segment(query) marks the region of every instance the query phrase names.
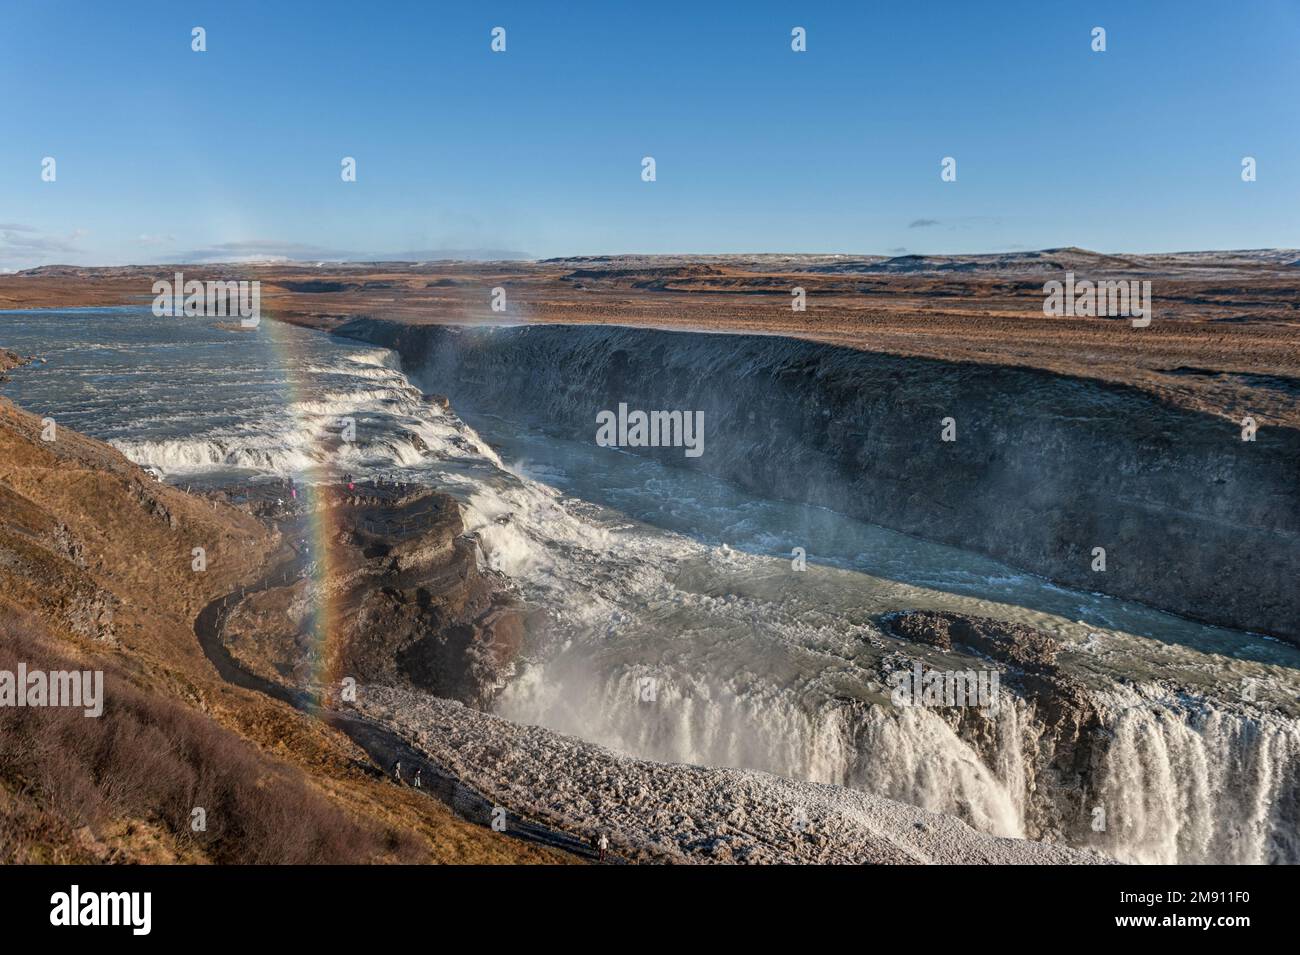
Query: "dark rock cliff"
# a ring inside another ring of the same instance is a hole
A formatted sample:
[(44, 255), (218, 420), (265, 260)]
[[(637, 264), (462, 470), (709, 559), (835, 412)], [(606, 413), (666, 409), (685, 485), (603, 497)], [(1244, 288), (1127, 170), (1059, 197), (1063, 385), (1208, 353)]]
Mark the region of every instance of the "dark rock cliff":
[(314, 573), (249, 596), (232, 611), (222, 637), (231, 653), (247, 668), (265, 677), (299, 684), (324, 683), (335, 689), (348, 676), (359, 682), (408, 686), (485, 709), (510, 677), (524, 637), (522, 617), (497, 575), (478, 567), (475, 543), (464, 535), (458, 507), (450, 497), (430, 490), (389, 484), (380, 489), (366, 481), (353, 492), (337, 492), (321, 502), (331, 534), (328, 558), (318, 562)]
[[(1300, 600), (1295, 586), (1300, 560), (1300, 433), (1281, 427), (1261, 427), (1254, 442), (1244, 442), (1234, 420), (1171, 407), (1138, 389), (1027, 369), (899, 357), (773, 336), (696, 334), (632, 328), (557, 325), (468, 329), (356, 319), (336, 330), (342, 335), (394, 348), (431, 390), (448, 395), (455, 406), (541, 422), (567, 436), (594, 439), (598, 411), (618, 409), (703, 411), (704, 454), (688, 459), (681, 448), (630, 449), (676, 466), (697, 468), (764, 496), (807, 502), (924, 538), (977, 551), (1073, 587), (1129, 598), (1208, 622), (1300, 640)], [(945, 418), (955, 420), (955, 441), (940, 440)], [(1105, 549), (1105, 571), (1094, 570), (1094, 547)], [(1224, 409), (1234, 418), (1250, 409)]]

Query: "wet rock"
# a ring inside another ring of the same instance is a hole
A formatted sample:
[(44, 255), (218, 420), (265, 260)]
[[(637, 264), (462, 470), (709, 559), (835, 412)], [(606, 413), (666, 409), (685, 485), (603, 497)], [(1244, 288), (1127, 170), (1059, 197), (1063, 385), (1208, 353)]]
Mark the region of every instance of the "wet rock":
[(265, 676), (304, 684), (317, 679), (336, 686), (343, 678), (407, 686), (476, 707), (487, 707), (509, 680), (524, 641), (524, 617), (499, 574), (479, 569), (476, 541), (464, 535), (457, 503), (444, 494), (409, 485), (376, 485), (366, 481), (349, 494), (320, 490), (313, 497), (331, 512), (327, 520), (335, 528), (328, 559), (317, 563), (314, 577), (252, 596), (231, 614), (224, 639), (241, 662)]
[(882, 622), (897, 636), (949, 651), (956, 645), (1015, 667), (1025, 672), (1044, 673), (1054, 672), (1059, 643), (1050, 635), (1023, 625), (943, 611), (908, 611), (882, 616)]
[[(935, 709), (988, 765), (995, 765), (1003, 752), (1004, 733), (1028, 731), (1036, 742), (1024, 750), (1030, 804), (1026, 806), (1025, 821), (1030, 837), (1082, 842), (1088, 819), (1086, 808), (1108, 739), (1099, 707), (1086, 686), (1056, 666), (1061, 644), (1051, 634), (1020, 624), (944, 611), (904, 611), (885, 615), (879, 620), (884, 630), (903, 639), (949, 652), (972, 654), (999, 663), (1001, 686), (1015, 697), (1001, 704), (1018, 707), (1018, 718), (1010, 725), (1002, 723), (996, 713), (974, 706)], [(902, 653), (888, 656), (890, 668), (898, 669)]]
[(6, 349), (0, 348), (0, 382), (10, 381), (10, 377), (4, 373), (9, 370), (27, 364), (33, 360), (32, 358), (26, 358), (10, 350)]

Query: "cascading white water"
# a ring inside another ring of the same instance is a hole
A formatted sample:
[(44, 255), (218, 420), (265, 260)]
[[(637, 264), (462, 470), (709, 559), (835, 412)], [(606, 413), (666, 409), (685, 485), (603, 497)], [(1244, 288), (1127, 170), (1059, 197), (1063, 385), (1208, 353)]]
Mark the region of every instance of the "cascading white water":
[[(796, 589), (769, 588), (766, 581), (790, 579), (784, 561), (702, 544), (636, 524), (558, 493), (514, 467), (518, 481), (475, 490), (466, 500), (467, 526), (479, 534), (489, 564), (505, 572), (529, 597), (557, 614), (566, 637), (562, 650), (528, 667), (497, 701), (499, 714), (592, 740), (626, 753), (664, 761), (750, 768), (798, 779), (854, 787), (961, 818), (984, 832), (1012, 837), (1033, 833), (1034, 799), (1061, 799), (1053, 814), (1066, 822), (1091, 821), (1080, 792), (1046, 792), (1035, 777), (1043, 728), (1026, 702), (1009, 698), (999, 707), (979, 752), (936, 711), (843, 699), (841, 686), (861, 689), (876, 677), (869, 660), (858, 656), (879, 631), (852, 621), (865, 606), (929, 606), (1005, 615), (1007, 606), (819, 567), (799, 575)], [(1083, 841), (1117, 858), (1134, 862), (1300, 861), (1296, 841), (1296, 746), (1300, 723), (1289, 717), (1247, 718), (1207, 699), (1196, 707), (1165, 704), (1158, 716), (1136, 691), (1116, 690), (1100, 699), (1104, 729), (1113, 733), (1099, 777), (1111, 826)], [(1139, 658), (1195, 651), (1109, 632), (1079, 642), (1076, 652)], [(1058, 619), (1022, 614), (1023, 622), (1070, 632)], [(564, 487), (566, 473), (549, 462), (537, 470)], [(921, 548), (910, 555), (918, 569), (930, 556)], [(654, 702), (646, 700), (644, 680), (654, 680)], [(1105, 602), (1106, 614), (1133, 612)], [(952, 552), (939, 556), (952, 568)]]
[[(1021, 700), (1001, 706), (993, 718), (994, 752), (979, 753), (933, 710), (877, 704), (851, 706), (824, 700), (812, 710), (797, 692), (752, 683), (741, 690), (678, 671), (666, 679), (660, 667), (618, 667), (600, 678), (586, 668), (561, 663), (554, 668), (535, 667), (506, 694), (499, 707), (504, 716), (585, 737), (617, 750), (663, 761), (751, 768), (809, 781), (849, 786), (957, 817), (991, 835), (1024, 836), (1034, 770), (1032, 742), (1044, 729), (1027, 722), (1030, 710)], [(1300, 860), (1300, 726), (1294, 718), (1236, 714), (1211, 705), (1126, 688), (1097, 695), (1109, 741), (1096, 768), (1094, 804), (1083, 806), (1066, 793), (1065, 817), (1096, 821), (1095, 805), (1104, 809), (1103, 829), (1091, 832), (1085, 843), (1119, 860), (1137, 863), (1294, 863)], [(653, 680), (654, 700), (646, 700), (647, 680)]]
[(752, 686), (742, 690), (680, 674), (665, 678), (660, 671), (641, 667), (619, 669), (602, 677), (590, 673), (580, 677), (574, 668), (558, 680), (549, 667), (534, 667), (511, 690), (497, 711), (511, 715), (531, 714), (547, 725), (616, 749), (662, 761), (751, 768), (818, 782), (843, 784), (849, 760), (846, 735), (833, 706), (811, 713), (795, 706), (784, 692)]
[[(347, 346), (291, 328), (301, 366), (251, 340), (195, 324), (165, 325), (145, 311), (111, 310), (103, 320), (52, 313), (49, 322), (28, 319), (26, 348), (54, 355), (49, 367), (16, 375), (15, 392), (35, 408), (118, 445), (128, 456), (177, 477), (283, 476), (318, 467), (429, 482), (461, 500), (466, 529), (479, 539), (484, 559), (548, 619), (554, 642), (501, 696), (498, 712), (654, 759), (754, 768), (810, 781), (857, 787), (960, 817), (988, 833), (1018, 836), (1039, 797), (1032, 764), (1042, 730), (1023, 705), (1003, 705), (979, 754), (936, 711), (888, 708), (869, 692), (884, 646), (874, 617), (901, 608), (953, 610), (1020, 622), (1054, 632), (1094, 677), (1116, 687), (1097, 696), (1112, 740), (1101, 752), (1092, 780), (1107, 826), (1086, 840), (1114, 857), (1139, 862), (1300, 862), (1300, 726), (1294, 718), (1123, 686), (1158, 674), (1227, 673), (1232, 682), (1261, 672), (1294, 700), (1300, 652), (1102, 597), (1058, 588), (987, 559), (900, 535), (818, 508), (764, 501), (698, 474), (551, 436), (498, 419), (485, 441), (454, 414), (437, 412), (383, 350)], [(343, 415), (358, 419), (358, 442), (342, 446), (327, 439)], [(788, 553), (794, 544), (808, 549), (807, 571), (792, 574)], [(107, 329), (123, 340), (120, 352), (89, 348)], [(656, 679), (654, 702), (643, 699), (645, 678)], [(1070, 805), (1062, 817), (1075, 818), (1093, 807)], [(19, 326), (6, 344), (22, 344)]]
[(677, 671), (664, 678), (662, 668), (621, 667), (600, 677), (583, 667), (563, 664), (533, 668), (503, 696), (497, 711), (519, 721), (539, 723), (629, 753), (662, 761), (758, 769), (797, 779), (858, 788), (932, 810), (958, 816), (981, 831), (1004, 836), (1023, 837), (1024, 767), (1019, 755), (1016, 707), (1002, 706), (996, 718), (1007, 745), (1002, 775), (987, 766), (941, 717), (926, 709), (843, 703), (828, 699), (801, 701), (798, 693), (751, 680), (742, 687), (724, 685), (702, 674)]
[(1109, 714), (1107, 721), (1114, 737), (1104, 756), (1097, 783), (1098, 803), (1105, 811), (1106, 829), (1096, 835), (1094, 845), (1122, 860), (1143, 863), (1300, 863), (1300, 725), (1293, 719), (1266, 714), (1243, 715), (1151, 688), (1106, 691), (1097, 696)]
[(1019, 737), (1015, 706), (1000, 706), (997, 716), (1000, 758), (992, 768), (936, 714), (924, 708), (888, 709), (880, 706), (872, 707), (858, 734), (858, 748), (854, 755), (855, 769), (846, 784), (908, 803), (962, 818), (975, 828), (996, 835), (1020, 837), (1025, 834), (1024, 811), (1025, 767), (1019, 756)]

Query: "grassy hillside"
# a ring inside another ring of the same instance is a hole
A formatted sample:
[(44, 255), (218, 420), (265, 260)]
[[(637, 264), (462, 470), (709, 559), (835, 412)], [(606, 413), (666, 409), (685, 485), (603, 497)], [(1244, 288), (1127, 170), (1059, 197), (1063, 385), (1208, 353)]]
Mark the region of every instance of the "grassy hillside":
[[(109, 446), (37, 418), (0, 399), (0, 669), (96, 669), (105, 671), (105, 709), (99, 719), (63, 708), (0, 708), (0, 862), (194, 862), (199, 863), (372, 862), (515, 863), (569, 860), (465, 822), (434, 800), (392, 783), (346, 738), (277, 702), (223, 684), (203, 655), (193, 634), (193, 618), (206, 602), (258, 576), (268, 561), (279, 560), (281, 543), (250, 515), (157, 483)], [(207, 830), (194, 833), (191, 823), (194, 808), (205, 809)], [(194, 547), (206, 549), (207, 570), (192, 570)]]

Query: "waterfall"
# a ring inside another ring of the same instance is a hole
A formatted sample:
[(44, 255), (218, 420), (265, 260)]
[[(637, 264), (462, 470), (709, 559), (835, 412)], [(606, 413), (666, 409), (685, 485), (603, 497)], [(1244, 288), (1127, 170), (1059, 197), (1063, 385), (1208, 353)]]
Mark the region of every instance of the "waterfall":
[(1105, 810), (1106, 830), (1094, 835), (1095, 846), (1123, 861), (1146, 863), (1300, 863), (1300, 722), (1272, 714), (1246, 714), (1222, 709), (1200, 700), (1142, 688), (1097, 693), (1098, 702), (1109, 712), (1108, 727), (1113, 737), (1104, 755), (1095, 786), (1098, 802)]
[(563, 663), (535, 667), (508, 689), (497, 704), (498, 713), (518, 722), (536, 723), (631, 754), (661, 761), (762, 770), (786, 777), (860, 789), (961, 818), (981, 831), (1004, 836), (1023, 836), (1024, 770), (1019, 756), (1015, 706), (1001, 707), (998, 718), (1009, 742), (1003, 779), (937, 714), (922, 708), (899, 708), (827, 700), (805, 707), (796, 694), (758, 682), (742, 687), (692, 674), (674, 673), (670, 679), (656, 678), (653, 701), (646, 700), (641, 669), (623, 666), (603, 675)]
[(998, 766), (989, 768), (969, 744), (961, 739), (943, 719), (928, 709), (913, 707), (899, 708), (871, 706), (857, 735), (859, 747), (854, 754), (854, 768), (846, 781), (848, 785), (903, 802), (961, 818), (976, 829), (998, 836), (1024, 837), (1024, 766), (1019, 754), (1015, 706), (1002, 706), (996, 718), (1000, 739), (1009, 741), (1005, 747), (1000, 742)]
[[(1028, 721), (1032, 710), (1021, 701), (999, 707), (991, 728), (992, 748), (979, 753), (934, 710), (827, 700), (810, 705), (796, 693), (749, 680), (744, 686), (677, 671), (665, 680), (661, 672), (621, 666), (603, 675), (571, 664), (535, 667), (501, 699), (501, 715), (581, 736), (623, 752), (661, 761), (758, 769), (788, 777), (855, 788), (956, 817), (989, 834), (1024, 837), (1031, 800), (1057, 798), (1070, 804), (1054, 808), (1065, 819), (1081, 820), (1086, 844), (1122, 861), (1137, 863), (1294, 863), (1300, 860), (1300, 722), (1281, 716), (1233, 712), (1206, 701), (1126, 687), (1096, 694), (1107, 738), (1092, 772), (1090, 803), (1083, 805), (1076, 794), (1037, 786), (1033, 743), (1045, 729)], [(642, 678), (657, 672), (654, 701), (645, 700)], [(1105, 829), (1092, 832), (1095, 806), (1104, 808)]]

